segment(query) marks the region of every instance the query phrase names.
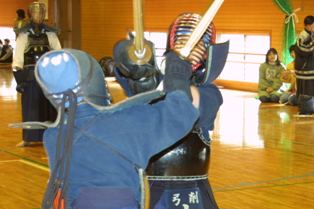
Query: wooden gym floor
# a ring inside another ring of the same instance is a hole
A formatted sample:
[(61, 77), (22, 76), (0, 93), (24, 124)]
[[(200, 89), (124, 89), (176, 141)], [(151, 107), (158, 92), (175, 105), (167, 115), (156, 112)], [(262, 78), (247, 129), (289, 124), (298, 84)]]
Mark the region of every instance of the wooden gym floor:
[[(216, 200), (221, 209), (314, 209), (314, 118), (310, 117), (302, 118), (294, 117), (298, 108), (276, 104), (260, 104), (253, 93), (228, 90), (222, 89), (224, 101), (216, 120), (216, 125), (213, 136), (210, 171), (210, 180)], [(36, 147), (20, 148), (14, 146), (21, 141), (21, 130), (8, 128), (9, 123), (16, 122), (21, 120), (19, 95), (15, 92), (15, 84), (12, 80), (10, 69), (0, 69), (0, 107), (1, 111), (0, 130), (0, 209), (31, 209), (40, 208), (40, 204), (46, 185), (49, 173), (45, 151), (41, 146)], [(110, 89), (116, 101), (121, 98), (121, 92), (114, 83), (110, 82)]]

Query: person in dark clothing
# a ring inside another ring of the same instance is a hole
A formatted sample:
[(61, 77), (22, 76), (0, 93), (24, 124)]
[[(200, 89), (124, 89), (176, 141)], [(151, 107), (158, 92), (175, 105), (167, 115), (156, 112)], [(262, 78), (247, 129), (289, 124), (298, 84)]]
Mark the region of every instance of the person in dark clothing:
[(299, 114), (304, 115), (310, 115), (314, 113), (314, 69), (313, 71), (314, 65), (314, 16), (310, 15), (304, 18), (304, 29), (299, 35), (296, 46), (295, 69), (296, 74), (297, 92)]

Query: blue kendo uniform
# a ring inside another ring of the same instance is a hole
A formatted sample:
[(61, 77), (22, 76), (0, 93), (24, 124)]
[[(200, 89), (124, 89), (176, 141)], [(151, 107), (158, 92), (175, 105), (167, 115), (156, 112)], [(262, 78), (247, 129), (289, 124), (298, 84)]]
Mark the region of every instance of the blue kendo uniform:
[[(94, 58), (82, 51), (71, 49), (65, 49), (49, 52), (41, 57), (35, 68), (35, 76), (45, 95), (58, 110), (58, 121), (50, 125), (44, 134), (44, 145), (47, 152), (51, 173), (42, 206), (43, 209), (50, 208), (56, 200), (61, 205), (65, 202), (65, 208), (82, 209), (110, 209), (114, 208), (127, 209), (143, 208), (143, 170), (147, 167), (150, 157), (173, 144), (189, 133), (199, 116), (199, 111), (192, 104), (188, 96), (182, 91), (171, 91), (166, 95), (157, 91), (143, 93), (129, 99), (122, 103), (110, 106), (109, 97), (104, 80), (104, 76), (100, 66)], [(164, 96), (163, 100), (156, 102), (150, 102), (160, 96)]]
[[(140, 201), (139, 187), (140, 183), (138, 173), (136, 172), (137, 168), (146, 168), (150, 157), (171, 145), (186, 135), (190, 130), (198, 117), (198, 112), (192, 105), (185, 94), (179, 91), (168, 94), (164, 100), (153, 105), (147, 104), (139, 104), (116, 112), (104, 111), (100, 111), (87, 104), (83, 104), (78, 106), (75, 116), (75, 123), (71, 162), (71, 167), (67, 199), (70, 204), (77, 198), (82, 188), (103, 187), (106, 191), (106, 187), (116, 187), (129, 188), (135, 196), (137, 201)], [(50, 128), (45, 132), (44, 139), (44, 144), (49, 157), (50, 168), (53, 169), (56, 163), (53, 156), (55, 156), (57, 141), (58, 128)]]

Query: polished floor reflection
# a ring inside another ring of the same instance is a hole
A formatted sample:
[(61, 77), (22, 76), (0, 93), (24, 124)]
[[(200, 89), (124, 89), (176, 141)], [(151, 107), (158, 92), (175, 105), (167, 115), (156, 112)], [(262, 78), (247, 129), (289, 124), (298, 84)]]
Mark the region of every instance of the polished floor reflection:
[[(296, 117), (297, 108), (278, 104), (262, 104), (256, 99), (254, 93), (235, 91), (222, 89), (224, 101), (215, 123), (215, 129), (212, 134), (213, 138), (210, 171), (210, 180), (217, 202), (221, 209), (314, 209), (314, 117)], [(49, 173), (46, 154), (42, 147), (18, 148), (14, 146), (21, 140), (21, 130), (8, 128), (9, 123), (21, 121), (20, 110), (20, 97), (15, 90), (15, 83), (12, 79), (12, 75), (9, 69), (0, 69), (0, 106), (1, 110), (0, 131), (0, 209), (32, 209), (39, 208), (42, 196), (45, 189)], [(115, 81), (109, 80), (109, 85), (114, 101), (119, 101), (124, 96)]]
[(262, 104), (255, 98), (255, 94), (228, 90), (222, 90), (225, 101), (216, 120), (216, 126), (213, 136), (212, 155), (211, 160), (210, 179), (213, 186), (216, 198), (221, 208), (236, 209), (282, 209), (299, 208), (314, 209), (314, 184), (314, 117), (297, 117), (297, 107), (287, 106), (279, 104)]

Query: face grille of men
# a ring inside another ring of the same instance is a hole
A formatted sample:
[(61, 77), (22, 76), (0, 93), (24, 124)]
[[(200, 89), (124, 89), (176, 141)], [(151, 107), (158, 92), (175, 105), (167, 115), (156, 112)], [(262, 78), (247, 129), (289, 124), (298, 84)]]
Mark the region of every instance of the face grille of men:
[(46, 9), (45, 10), (45, 5), (41, 3), (36, 2), (36, 3), (31, 4), (31, 6), (29, 8), (29, 13), (32, 21), (37, 24), (41, 24), (44, 21)]

